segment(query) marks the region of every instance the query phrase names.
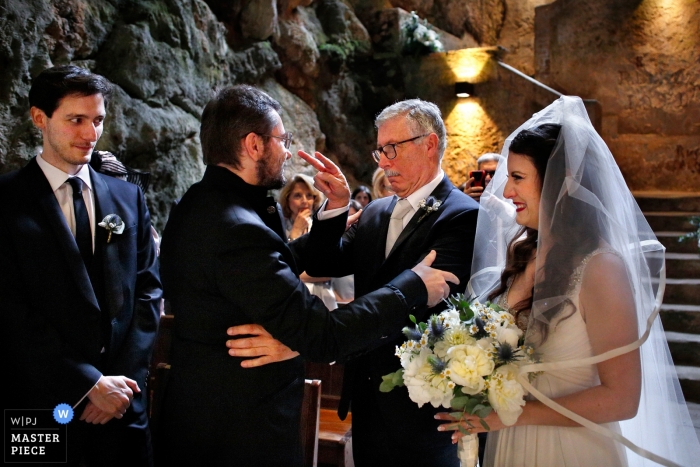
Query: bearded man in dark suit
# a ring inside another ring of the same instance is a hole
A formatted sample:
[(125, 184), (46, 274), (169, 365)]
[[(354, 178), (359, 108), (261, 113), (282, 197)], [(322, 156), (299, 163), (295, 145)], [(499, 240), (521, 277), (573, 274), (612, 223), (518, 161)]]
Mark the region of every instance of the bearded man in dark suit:
[[(201, 181), (191, 186), (172, 213), (164, 232), (161, 250), (161, 267), (165, 291), (175, 318), (170, 377), (164, 397), (156, 458), (182, 465), (297, 466), (302, 464), (299, 423), (304, 381), (304, 363), (297, 352), (288, 352), (274, 364), (244, 370), (242, 357), (231, 358), (226, 352), (227, 326), (254, 322), (265, 327), (275, 338), (309, 358), (326, 362), (357, 351), (387, 333), (398, 331), (412, 309), (439, 302), (450, 290), (445, 280), (457, 281), (455, 276), (428, 267), (435, 255), (394, 275), (368, 295), (330, 313), (321, 300), (310, 294), (298, 275), (305, 270), (303, 242), (287, 243), (279, 206), (266, 192), (284, 185), (283, 167), (290, 156), (291, 134), (285, 132), (279, 104), (263, 92), (250, 86), (236, 86), (219, 91), (204, 109), (200, 134), (206, 170)], [(325, 176), (342, 203), (329, 202), (327, 208), (342, 212), (329, 222), (329, 229), (338, 237), (345, 229), (350, 190), (341, 172), (327, 159)]]
[(29, 95), (31, 119), (43, 135), (43, 150), (22, 169), (0, 177), (0, 270), (0, 314), (2, 322), (3, 370), (6, 380), (4, 408), (52, 409), (61, 402), (76, 408), (76, 418), (68, 426), (68, 460), (70, 465), (153, 465), (146, 407), (146, 377), (158, 325), (161, 290), (149, 214), (141, 190), (135, 185), (96, 173), (88, 164), (95, 146), (102, 133), (105, 116), (105, 102), (111, 94), (111, 85), (105, 78), (73, 65), (48, 68), (34, 79)]
[[(438, 253), (433, 266), (455, 274), (464, 285), (469, 278), (479, 204), (453, 186), (440, 167), (446, 144), (446, 131), (438, 107), (426, 101), (411, 99), (392, 104), (380, 113), (375, 123), (378, 130), (377, 149), (371, 154), (386, 175), (396, 195), (376, 200), (367, 205), (358, 222), (344, 234), (332, 228), (336, 222), (325, 205), (321, 208), (305, 241), (304, 260), (308, 275), (337, 277), (354, 274), (356, 294), (371, 293), (400, 271), (418, 264), (432, 251)], [(406, 339), (399, 331), (385, 334), (370, 345), (367, 350), (346, 362), (339, 415), (342, 420), (352, 407), (353, 462), (359, 467), (381, 465), (422, 466), (459, 466), (455, 447), (450, 437), (438, 432), (434, 416), (438, 411), (427, 404), (420, 408), (410, 400), (404, 387), (385, 393), (379, 392), (382, 376), (400, 370), (400, 362), (394, 351)], [(334, 204), (341, 205), (350, 200), (335, 195), (328, 184), (328, 166), (322, 158), (310, 162), (319, 170), (315, 182)], [(411, 311), (418, 321), (426, 321), (430, 315), (442, 311), (440, 307), (421, 306)], [(261, 342), (265, 331), (250, 327), (231, 329), (230, 334), (238, 334), (242, 330), (258, 334)], [(463, 292), (464, 288), (451, 283), (451, 293)], [(407, 318), (403, 325), (412, 325)]]

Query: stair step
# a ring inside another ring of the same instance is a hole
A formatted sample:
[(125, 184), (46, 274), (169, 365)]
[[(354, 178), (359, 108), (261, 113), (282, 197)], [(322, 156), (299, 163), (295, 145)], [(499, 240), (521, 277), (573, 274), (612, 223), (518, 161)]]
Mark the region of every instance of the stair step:
[(700, 334), (700, 305), (664, 304), (662, 304), (660, 314), (663, 326), (666, 331), (684, 332), (691, 333)]
[(700, 367), (700, 334), (695, 334), (666, 331), (666, 336), (673, 361), (675, 365), (689, 366), (694, 367)]
[[(696, 367), (688, 367), (676, 365), (676, 370), (684, 396), (691, 410), (691, 418), (696, 429), (700, 428), (700, 405), (697, 404), (700, 403), (700, 370)], [(696, 410), (694, 414), (690, 404), (695, 403)]]
[(687, 404), (692, 422), (699, 439), (700, 439), (700, 404), (692, 402), (688, 402)]
[(650, 226), (653, 231), (675, 231), (690, 232), (695, 230), (695, 227), (689, 222), (690, 216), (700, 216), (700, 212), (682, 211), (652, 211), (644, 212), (643, 213)]
[(636, 200), (642, 211), (696, 211), (700, 212), (700, 193), (694, 192), (684, 193), (680, 192), (644, 191), (632, 192)]
[(666, 252), (666, 263), (667, 277), (674, 278), (700, 278), (700, 254), (692, 253), (680, 253)]
[(666, 249), (667, 253), (673, 252), (678, 253), (697, 253), (700, 251), (698, 248), (698, 243), (696, 239), (692, 239), (683, 241), (679, 241), (679, 238), (688, 232), (672, 231), (657, 231), (655, 234), (660, 242), (663, 244)]
[(689, 279), (685, 279), (667, 278), (664, 298), (664, 302), (669, 303), (684, 304), (691, 305), (700, 304), (700, 279), (691, 278)]

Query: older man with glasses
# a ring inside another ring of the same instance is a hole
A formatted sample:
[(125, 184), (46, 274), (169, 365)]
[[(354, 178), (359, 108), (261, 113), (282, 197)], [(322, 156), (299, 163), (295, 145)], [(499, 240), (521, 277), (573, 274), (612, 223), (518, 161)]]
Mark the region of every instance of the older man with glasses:
[[(279, 103), (263, 92), (250, 86), (242, 85), (221, 89), (204, 109), (200, 134), (206, 170), (201, 181), (191, 186), (171, 214), (163, 236), (161, 265), (164, 287), (175, 318), (170, 374), (164, 397), (156, 447), (157, 461), (162, 465), (283, 466), (303, 466), (299, 428), (304, 382), (304, 363), (299, 353), (309, 360), (332, 361), (362, 350), (386, 333), (398, 332), (411, 308), (437, 304), (450, 290), (445, 280), (458, 281), (455, 276), (428, 267), (432, 257), (374, 288), (373, 292), (329, 313), (323, 302), (311, 295), (298, 276), (305, 269), (301, 257), (304, 242), (287, 242), (278, 204), (268, 194), (268, 190), (284, 185), (283, 165), (290, 157), (291, 134), (285, 132)], [(257, 363), (234, 351), (230, 357), (224, 348), (227, 326), (256, 322), (298, 353), (282, 347), (275, 364), (247, 370)], [(343, 186), (326, 208), (346, 213), (350, 191), (344, 178), (330, 161), (323, 158)], [(345, 216), (338, 216), (339, 237), (345, 229)]]
[[(337, 277), (354, 274), (356, 295), (360, 296), (380, 288), (399, 272), (417, 264), (433, 250), (437, 253), (434, 266), (457, 275), (461, 285), (451, 284), (451, 293), (463, 292), (469, 278), (478, 208), (475, 201), (453, 186), (440, 167), (446, 144), (446, 132), (438, 106), (425, 101), (414, 99), (399, 102), (382, 110), (375, 123), (378, 130), (377, 147), (371, 155), (387, 176), (395, 195), (376, 200), (366, 206), (360, 220), (341, 237), (338, 226), (344, 222), (344, 216), (334, 217), (322, 207), (308, 237), (308, 250), (304, 258), (308, 273), (312, 275)], [(397, 371), (401, 366), (394, 349), (406, 339), (401, 332), (394, 332), (374, 341), (370, 350), (346, 362), (339, 416), (344, 419), (352, 405), (353, 456), (356, 466), (395, 465), (406, 466), (459, 466), (455, 447), (447, 436), (437, 431), (436, 410), (427, 404), (421, 408), (410, 400), (404, 387), (385, 394), (379, 391), (383, 375)], [(332, 168), (325, 165), (323, 157), (311, 163), (319, 170), (315, 184), (328, 198), (328, 205), (348, 204), (349, 199), (333, 183)], [(444, 307), (417, 306), (410, 312), (417, 320), (424, 321), (432, 314), (440, 312)], [(411, 325), (407, 315), (404, 324)]]

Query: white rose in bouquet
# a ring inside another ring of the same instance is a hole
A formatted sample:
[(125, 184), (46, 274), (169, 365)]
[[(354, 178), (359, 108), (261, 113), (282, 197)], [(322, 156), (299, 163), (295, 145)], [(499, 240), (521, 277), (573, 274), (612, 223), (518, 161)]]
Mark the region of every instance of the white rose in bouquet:
[(523, 331), (514, 325), (508, 324), (503, 323), (501, 326), (497, 326), (494, 331), (496, 335), (496, 339), (500, 344), (506, 343), (510, 345), (514, 349), (518, 346), (519, 338), (523, 335)]
[(435, 356), (428, 347), (423, 347), (418, 355), (414, 357), (405, 369), (403, 377), (405, 386), (407, 387), (410, 399), (421, 407), (426, 403), (430, 403), (434, 407), (442, 406), (446, 408), (450, 408), (450, 402), (453, 396), (454, 383), (448, 380), (444, 372), (440, 371), (436, 372), (435, 365), (430, 363), (431, 357), (435, 358)]
[(517, 380), (518, 369), (516, 365), (509, 364), (498, 367), (489, 380), (488, 387), (488, 400), (492, 407), (497, 413), (502, 422), (508, 426), (513, 425), (523, 410), (525, 390)]
[(450, 348), (447, 353), (449, 375), (451, 380), (457, 384), (463, 386), (462, 392), (466, 394), (476, 394), (482, 391), (485, 386), (485, 381), (483, 377), (491, 374), (494, 369), (494, 362), (489, 356), (487, 352), (477, 345), (470, 345), (462, 344)]
[(445, 332), (443, 338), (436, 343), (433, 350), (436, 355), (441, 358), (446, 358), (448, 350), (453, 347), (460, 345), (473, 345), (476, 341), (471, 335), (466, 327), (460, 325), (448, 328)]

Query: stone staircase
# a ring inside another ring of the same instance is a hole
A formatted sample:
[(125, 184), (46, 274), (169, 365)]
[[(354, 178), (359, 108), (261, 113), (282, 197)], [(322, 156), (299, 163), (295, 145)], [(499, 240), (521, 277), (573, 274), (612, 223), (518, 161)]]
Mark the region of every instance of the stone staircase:
[(677, 239), (695, 228), (688, 222), (689, 216), (700, 215), (700, 193), (636, 192), (635, 197), (641, 209), (660, 242), (666, 247), (667, 283), (661, 313), (661, 317), (671, 353), (685, 398), (688, 403), (693, 421), (700, 439), (700, 258), (697, 241), (693, 240), (680, 243)]

